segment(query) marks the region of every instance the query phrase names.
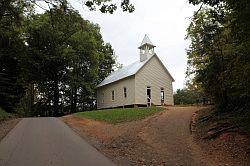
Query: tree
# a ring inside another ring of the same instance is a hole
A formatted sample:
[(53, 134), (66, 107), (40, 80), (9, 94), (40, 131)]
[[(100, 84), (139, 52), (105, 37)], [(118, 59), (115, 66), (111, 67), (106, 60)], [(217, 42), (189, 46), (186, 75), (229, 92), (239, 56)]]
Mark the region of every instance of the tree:
[[(74, 112), (80, 110), (89, 109), (94, 107), (95, 93), (95, 86), (107, 76), (111, 72), (115, 62), (114, 52), (110, 44), (105, 44), (102, 39), (98, 25), (92, 24), (85, 20), (74, 10), (70, 6), (66, 0), (54, 0), (44, 1), (48, 6), (44, 14), (34, 14), (34, 6), (42, 7), (36, 1), (24, 0), (4, 0), (0, 2), (0, 49), (0, 106), (9, 111), (13, 111), (17, 105), (26, 115), (41, 114), (53, 116), (58, 115), (62, 112), (69, 111)], [(117, 3), (114, 3), (110, 0), (94, 0), (84, 3), (92, 10), (98, 9), (104, 13), (113, 13), (117, 8)], [(121, 7), (124, 11), (133, 12), (134, 6), (127, 0), (121, 1)], [(46, 109), (45, 113), (41, 112)], [(37, 113), (33, 111), (37, 109)]]
[(203, 98), (202, 94), (195, 90), (190, 90), (185, 88), (183, 89), (177, 89), (176, 93), (174, 93), (174, 102), (175, 106), (177, 103), (177, 105), (182, 104), (198, 104), (203, 102)]
[[(220, 1), (190, 0), (190, 3), (195, 5), (200, 4), (205, 4), (205, 7), (202, 6), (194, 15), (191, 23), (187, 31), (187, 38), (191, 39), (191, 44), (187, 52), (188, 56), (188, 63), (189, 65), (187, 73), (189, 75), (193, 75), (193, 82), (204, 90), (204, 92), (210, 96), (221, 110), (248, 109), (249, 91), (249, 36), (249, 21), (246, 17), (247, 13), (249, 17), (249, 3), (244, 0), (237, 1), (237, 2), (229, 0)], [(241, 6), (241, 9), (237, 8)]]
[[(112, 0), (87, 0), (85, 3), (86, 6), (89, 7), (90, 10), (96, 10), (97, 8), (103, 13), (108, 13), (113, 14), (113, 13), (117, 8), (117, 3), (112, 3)], [(129, 0), (121, 0), (121, 1), (120, 5), (123, 11), (127, 11), (131, 13), (132, 12), (135, 10), (134, 6), (131, 4)]]
[(69, 66), (68, 74), (70, 78), (69, 82), (71, 93), (70, 99), (71, 103), (71, 111), (76, 112), (77, 104), (81, 103), (81, 109), (86, 108), (93, 103), (93, 99), (95, 95), (95, 86), (107, 76), (111, 71), (114, 63), (115, 63), (113, 55), (113, 50), (110, 44), (106, 44), (105, 46), (100, 33), (100, 27), (91, 24), (87, 21), (84, 22), (84, 28), (79, 31), (73, 35), (70, 39), (69, 44), (73, 47), (71, 47), (73, 51), (72, 56), (72, 60)]
[(27, 35), (27, 41), (29, 49), (29, 62), (31, 79), (36, 86), (39, 96), (38, 102), (47, 107), (53, 107), (50, 114), (56, 116), (65, 111), (75, 112), (89, 107), (93, 102), (95, 94), (95, 87), (100, 81), (105, 76), (111, 72), (114, 61), (113, 56), (113, 51), (110, 45), (105, 45), (101, 36), (99, 27), (82, 19), (78, 13), (72, 9), (62, 10), (62, 8), (54, 8), (43, 14), (38, 14), (33, 16), (28, 20)]
[[(130, 3), (130, 0), (121, 0), (121, 2), (119, 3), (115, 2), (112, 0), (86, 0), (88, 1), (84, 1), (84, 5), (90, 9), (90, 11), (94, 11), (98, 10), (102, 12), (103, 13), (107, 13), (112, 14), (117, 10), (117, 6), (120, 5), (120, 6), (123, 11), (124, 12), (128, 12), (130, 13), (134, 11), (135, 9), (134, 5)], [(48, 8), (53, 8), (60, 5), (64, 8), (64, 10), (69, 7), (69, 4), (67, 0), (39, 0), (40, 1), (44, 1), (50, 7)], [(34, 1), (26, 0), (22, 0), (25, 1), (30, 2), (42, 9), (47, 10), (46, 7), (41, 6), (39, 3), (37, 3), (38, 0), (32, 0)]]
[(20, 79), (21, 69), (20, 71), (21, 58), (25, 53), (26, 47), (23, 41), (22, 34), (23, 30), (22, 21), (25, 11), (29, 5), (23, 1), (9, 0), (4, 0), (0, 2), (0, 106), (9, 112), (13, 110), (13, 109), (19, 101), (22, 96), (23, 96), (25, 87), (22, 84), (22, 79)]

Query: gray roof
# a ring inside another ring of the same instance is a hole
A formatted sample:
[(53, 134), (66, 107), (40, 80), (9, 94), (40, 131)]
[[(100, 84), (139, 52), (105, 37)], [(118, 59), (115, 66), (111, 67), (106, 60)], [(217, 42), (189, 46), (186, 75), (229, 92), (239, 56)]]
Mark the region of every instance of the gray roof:
[[(146, 60), (142, 62), (138, 61), (135, 62), (129, 65), (117, 70), (113, 72), (100, 83), (97, 87), (101, 87), (108, 84), (112, 83), (136, 74), (153, 56), (155, 56), (159, 59), (157, 55), (155, 53), (154, 55), (150, 57)], [(162, 63), (161, 61), (160, 61), (162, 65), (163, 65), (165, 69), (172, 79), (174, 81), (173, 77), (170, 74)]]
[(111, 83), (122, 79), (136, 74), (139, 69), (141, 69), (142, 65), (143, 67), (145, 63), (150, 59), (152, 58), (148, 58), (148, 59), (142, 62), (138, 61), (135, 62), (129, 65), (115, 71), (114, 71), (107, 77), (96, 87), (100, 87)]
[(154, 45), (146, 34), (145, 35), (142, 42), (140, 47), (139, 48), (143, 47), (145, 45), (149, 45), (155, 47)]

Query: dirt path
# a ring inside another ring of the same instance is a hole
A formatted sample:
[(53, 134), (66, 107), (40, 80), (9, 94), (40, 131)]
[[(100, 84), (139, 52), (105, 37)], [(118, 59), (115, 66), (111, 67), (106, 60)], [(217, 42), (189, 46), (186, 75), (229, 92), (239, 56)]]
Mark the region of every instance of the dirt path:
[[(216, 163), (220, 163), (216, 165), (227, 166), (250, 166), (250, 136), (246, 132), (242, 132), (237, 126), (232, 126), (233, 124), (227, 116), (227, 115), (222, 116), (221, 114), (216, 114), (214, 109), (210, 107), (210, 108), (205, 109), (197, 111), (193, 118), (192, 133), (193, 138), (202, 149), (206, 157), (212, 159)], [(222, 131), (219, 133), (215, 131), (217, 131)]]
[[(64, 117), (63, 121), (67, 123), (72, 129), (98, 149), (100, 151), (108, 156), (118, 165), (147, 165), (188, 166), (208, 166), (249, 165), (247, 160), (242, 161), (239, 157), (242, 151), (239, 151), (238, 145), (246, 146), (246, 143), (239, 139), (237, 141), (227, 140), (222, 142), (220, 137), (218, 140), (211, 140), (197, 139), (196, 135), (203, 132), (208, 132), (208, 127), (191, 133), (190, 123), (194, 113), (203, 108), (199, 107), (167, 107), (165, 111), (156, 114), (143, 120), (141, 120), (114, 125), (87, 119), (78, 118), (70, 116)], [(227, 155), (229, 150), (234, 155)], [(230, 148), (233, 144), (234, 149)], [(237, 161), (233, 162), (232, 158)]]
[(214, 163), (203, 156), (203, 154), (199, 148), (193, 141), (190, 131), (190, 122), (192, 115), (201, 107), (168, 107), (166, 111), (161, 112), (143, 120), (113, 125), (101, 122), (97, 122), (92, 120), (76, 118), (71, 116), (65, 117), (64, 121), (83, 137), (102, 152), (111, 157), (117, 165), (198, 165), (215, 165)]
[(199, 148), (193, 141), (190, 131), (190, 121), (192, 116), (194, 112), (198, 110), (197, 108), (193, 107), (172, 107), (167, 111), (160, 116), (150, 119), (150, 124), (144, 127), (139, 134), (145, 143), (152, 146), (156, 149), (158, 153), (164, 155), (164, 162), (168, 165), (213, 165), (215, 164), (208, 160), (202, 155), (203, 153)]

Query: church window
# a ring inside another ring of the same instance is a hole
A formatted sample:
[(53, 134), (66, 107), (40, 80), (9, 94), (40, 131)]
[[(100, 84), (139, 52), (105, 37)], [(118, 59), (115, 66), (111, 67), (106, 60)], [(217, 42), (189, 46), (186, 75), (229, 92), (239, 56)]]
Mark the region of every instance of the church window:
[(124, 94), (124, 98), (127, 98), (127, 88), (125, 87), (123, 88)]
[(113, 89), (112, 91), (112, 101), (114, 101), (115, 95), (115, 93)]

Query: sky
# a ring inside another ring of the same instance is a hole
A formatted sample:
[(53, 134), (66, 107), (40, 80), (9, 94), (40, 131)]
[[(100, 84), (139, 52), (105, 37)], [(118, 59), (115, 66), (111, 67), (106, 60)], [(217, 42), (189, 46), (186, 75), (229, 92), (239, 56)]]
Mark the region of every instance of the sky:
[[(117, 57), (117, 61), (125, 66), (139, 60), (139, 47), (146, 33), (155, 46), (156, 46), (155, 51), (175, 80), (173, 87), (174, 91), (184, 87), (185, 77), (185, 73), (187, 66), (187, 59), (186, 50), (190, 42), (184, 39), (186, 34), (186, 30), (190, 22), (190, 19), (197, 8), (188, 3), (188, 0), (131, 0), (131, 2), (135, 7), (135, 11), (132, 13), (122, 12), (120, 8), (113, 14), (104, 14), (99, 11), (89, 11), (83, 4), (83, 0), (69, 0), (70, 4), (79, 11), (83, 18), (100, 25), (101, 33), (105, 42), (111, 44)], [(113, 1), (119, 3), (121, 0), (115, 0)]]

